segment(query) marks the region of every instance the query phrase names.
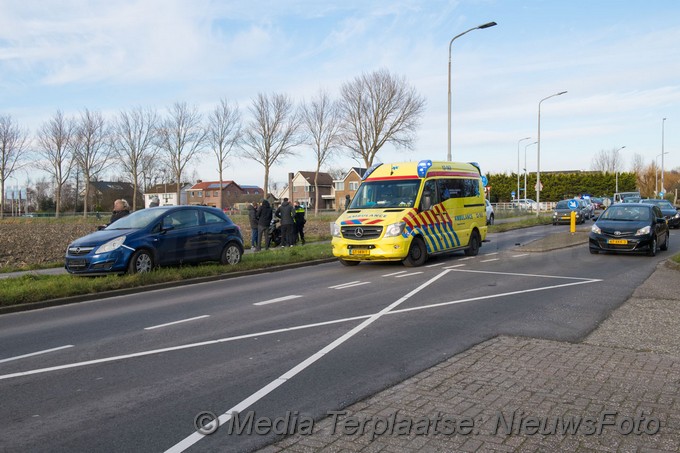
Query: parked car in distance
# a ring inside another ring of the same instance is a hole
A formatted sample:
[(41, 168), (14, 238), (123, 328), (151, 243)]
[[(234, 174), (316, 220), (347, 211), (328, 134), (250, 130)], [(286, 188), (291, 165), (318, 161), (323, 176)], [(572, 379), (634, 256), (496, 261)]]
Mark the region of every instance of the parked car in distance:
[(489, 199), (485, 200), (486, 206), (486, 221), (487, 225), (492, 225), (494, 224), (495, 216), (493, 207), (489, 201)]
[(112, 223), (105, 228), (75, 240), (67, 248), (65, 259), (65, 268), (71, 274), (136, 273), (147, 272), (158, 266), (207, 261), (216, 261), (232, 265), (240, 262), (244, 249), (242, 237), (239, 227), (224, 213), (220, 209), (204, 206), (170, 206), (149, 208), (137, 211)]
[(665, 251), (669, 245), (669, 228), (665, 218), (658, 206), (644, 203), (620, 203), (611, 206), (600, 215), (592, 227), (589, 236), (589, 248), (591, 253), (596, 254), (602, 251), (628, 253), (645, 253), (651, 256), (655, 256), (658, 249)]
[(523, 198), (525, 199), (520, 199), (512, 201), (512, 206), (513, 208), (517, 208), (525, 210), (533, 210), (537, 209), (537, 204), (535, 200), (529, 199)]
[(632, 202), (638, 202), (641, 200), (641, 196), (639, 192), (636, 191), (632, 192), (619, 192), (615, 193), (613, 199), (613, 203)]
[(569, 206), (570, 202), (576, 202), (578, 206), (575, 210), (576, 216), (575, 220), (577, 224), (585, 222), (589, 215), (587, 207), (583, 199), (572, 199), (568, 200), (560, 200), (556, 205), (553, 213), (552, 224), (555, 225), (563, 223), (571, 223), (571, 214), (572, 210)]
[(644, 199), (640, 202), (658, 206), (666, 219), (669, 226), (669, 228), (680, 228), (680, 213), (668, 200), (660, 199)]
[(590, 201), (591, 201), (593, 205), (595, 210), (600, 210), (604, 208), (605, 208), (604, 199), (600, 197), (590, 197)]
[(590, 198), (589, 197), (587, 198), (583, 198), (581, 199), (583, 202), (585, 206), (586, 210), (587, 219), (590, 219), (594, 217), (595, 213), (595, 207)]

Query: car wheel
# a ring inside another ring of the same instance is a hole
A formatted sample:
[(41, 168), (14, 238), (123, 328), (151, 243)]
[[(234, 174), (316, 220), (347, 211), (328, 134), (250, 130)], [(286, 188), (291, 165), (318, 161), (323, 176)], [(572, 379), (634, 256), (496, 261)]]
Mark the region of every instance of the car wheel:
[(154, 260), (152, 255), (150, 251), (144, 250), (137, 250), (132, 256), (128, 266), (128, 272), (131, 274), (142, 273), (146, 273), (151, 271), (154, 267)]
[(654, 237), (650, 246), (650, 251), (649, 249), (648, 255), (652, 257), (656, 256), (657, 246), (658, 246), (656, 237)]
[(412, 241), (407, 255), (405, 259), (403, 260), (403, 264), (408, 267), (416, 267), (420, 266), (426, 262), (427, 258), (427, 250), (424, 242), (420, 237), (415, 237)]
[(222, 252), (220, 262), (225, 265), (233, 265), (238, 264), (241, 260), (243, 252), (241, 248), (238, 244), (234, 242), (229, 242), (224, 248)]
[(493, 225), (494, 223), (494, 214), (491, 214), (489, 218), (488, 225)]
[(667, 232), (663, 245), (660, 248), (661, 251), (665, 251), (668, 250), (670, 234)]
[(361, 262), (359, 261), (351, 261), (342, 259), (338, 259), (338, 260), (342, 265), (347, 266), (355, 266), (359, 264)]
[(469, 246), (465, 250), (465, 256), (475, 256), (478, 254), (481, 242), (479, 238), (479, 233), (475, 230), (472, 234), (469, 241)]

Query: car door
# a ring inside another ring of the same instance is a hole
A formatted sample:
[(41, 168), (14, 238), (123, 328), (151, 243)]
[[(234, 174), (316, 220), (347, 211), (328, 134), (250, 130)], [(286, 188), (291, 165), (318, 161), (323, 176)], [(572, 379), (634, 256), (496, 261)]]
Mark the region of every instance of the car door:
[(651, 206), (651, 213), (653, 217), (653, 223), (656, 234), (658, 244), (663, 244), (666, 239), (666, 233), (668, 229), (668, 225), (663, 214), (658, 206)]
[(180, 210), (172, 211), (163, 217), (158, 237), (157, 254), (157, 259), (161, 265), (173, 264), (198, 260), (202, 257), (201, 253), (205, 253), (203, 243), (205, 240), (205, 235), (201, 235), (198, 209), (182, 209)]

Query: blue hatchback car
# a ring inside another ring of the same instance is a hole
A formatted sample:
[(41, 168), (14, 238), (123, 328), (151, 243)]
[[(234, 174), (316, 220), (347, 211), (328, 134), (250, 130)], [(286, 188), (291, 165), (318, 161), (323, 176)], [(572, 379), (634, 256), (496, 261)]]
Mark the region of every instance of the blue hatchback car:
[(137, 211), (111, 224), (104, 229), (75, 240), (68, 246), (65, 258), (65, 268), (70, 274), (134, 273), (147, 272), (158, 266), (207, 261), (218, 261), (224, 264), (237, 264), (241, 259), (244, 250), (242, 237), (239, 227), (225, 214), (220, 209), (203, 206), (171, 206), (150, 208)]

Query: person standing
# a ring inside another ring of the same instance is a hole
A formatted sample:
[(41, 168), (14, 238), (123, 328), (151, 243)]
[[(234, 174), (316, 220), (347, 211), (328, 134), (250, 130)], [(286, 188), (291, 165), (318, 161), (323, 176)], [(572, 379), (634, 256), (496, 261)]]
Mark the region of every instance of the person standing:
[(346, 194), (345, 199), (345, 210), (349, 209), (350, 201), (351, 203), (350, 195), (348, 194)]
[(114, 201), (114, 205), (112, 215), (109, 224), (110, 224), (130, 214), (129, 206), (128, 202), (124, 199), (118, 199)]
[(272, 209), (269, 203), (266, 199), (263, 199), (256, 212), (258, 236), (256, 251), (260, 251), (263, 238), (265, 239), (265, 249), (268, 250), (270, 245), (271, 237), (267, 234), (272, 218)]
[(301, 206), (297, 200), (294, 204), (294, 212), (295, 234), (295, 243), (298, 239), (298, 236), (303, 246), (305, 244), (304, 231), (304, 226), (306, 222), (305, 215), (305, 208)]
[(258, 245), (258, 229), (257, 210), (256, 212), (257, 206), (256, 202), (249, 204), (247, 209), (248, 211), (248, 215), (251, 231), (251, 248), (257, 249)]
[(275, 215), (281, 219), (281, 241), (282, 247), (289, 246), (293, 247), (294, 237), (293, 239), (294, 216), (294, 210), (289, 202), (288, 198), (284, 198), (282, 204), (277, 209)]

